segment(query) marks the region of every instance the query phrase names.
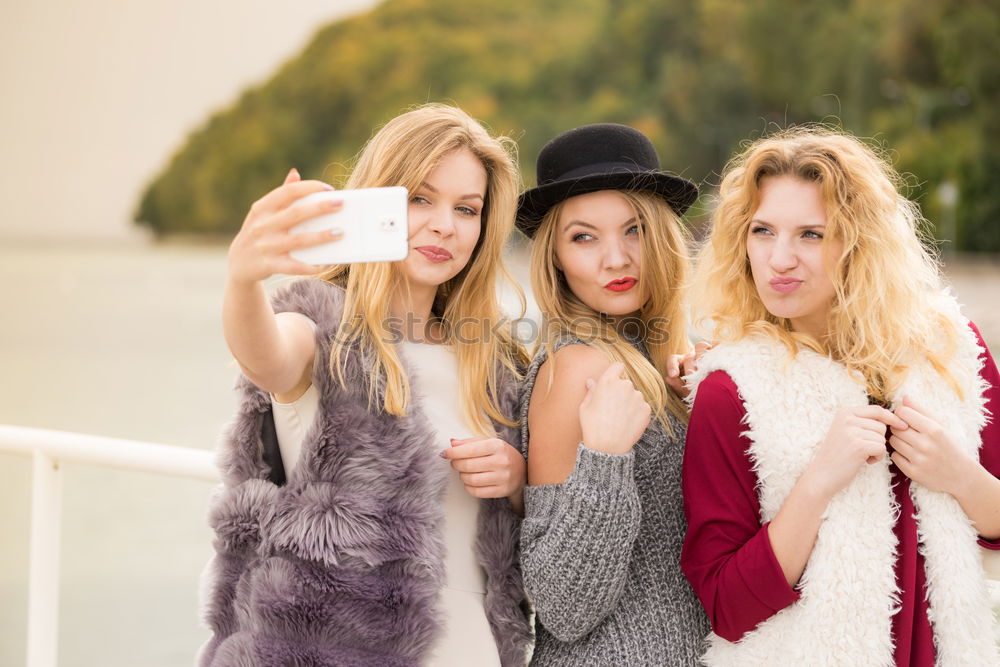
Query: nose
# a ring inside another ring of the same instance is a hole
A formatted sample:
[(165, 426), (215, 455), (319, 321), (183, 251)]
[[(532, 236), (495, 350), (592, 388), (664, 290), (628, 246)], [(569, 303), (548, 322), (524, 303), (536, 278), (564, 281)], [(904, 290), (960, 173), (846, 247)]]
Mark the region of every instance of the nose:
[(617, 270), (628, 266), (632, 263), (632, 259), (626, 246), (624, 239), (612, 239), (607, 242), (603, 256), (603, 262), (606, 269)]
[(769, 258), (769, 263), (772, 269), (777, 273), (782, 273), (793, 269), (797, 264), (798, 260), (796, 251), (792, 242), (786, 239), (778, 238), (772, 246), (771, 252)]
[(455, 233), (455, 224), (454, 213), (449, 207), (439, 206), (435, 206), (429, 213), (429, 218), (427, 224), (428, 229), (442, 237), (446, 238)]

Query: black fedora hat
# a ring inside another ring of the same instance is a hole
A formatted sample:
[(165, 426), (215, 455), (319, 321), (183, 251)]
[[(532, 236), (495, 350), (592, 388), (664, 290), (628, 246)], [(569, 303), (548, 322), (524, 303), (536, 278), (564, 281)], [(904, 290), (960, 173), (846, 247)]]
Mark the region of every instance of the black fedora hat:
[(678, 215), (683, 214), (698, 196), (698, 188), (686, 179), (660, 170), (659, 159), (651, 142), (644, 134), (628, 126), (610, 123), (602, 123), (582, 126), (558, 135), (541, 149), (537, 162), (537, 187), (526, 191), (520, 196), (518, 204), (517, 227), (529, 237), (533, 236), (546, 212), (557, 203), (574, 196), (607, 189), (651, 191), (661, 195)]

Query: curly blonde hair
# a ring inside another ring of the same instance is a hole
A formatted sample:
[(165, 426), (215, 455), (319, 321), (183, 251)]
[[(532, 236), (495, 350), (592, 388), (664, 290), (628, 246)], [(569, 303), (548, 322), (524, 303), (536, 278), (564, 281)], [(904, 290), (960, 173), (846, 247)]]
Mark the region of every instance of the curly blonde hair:
[[(730, 161), (724, 172), (710, 232), (699, 254), (693, 300), (699, 310), (695, 319), (702, 333), (720, 340), (734, 340), (758, 332), (783, 340), (793, 355), (799, 344), (833, 357), (863, 377), (870, 397), (887, 404), (912, 364), (925, 358), (960, 396), (961, 391), (946, 367), (957, 346), (957, 329), (932, 303), (944, 286), (937, 257), (917, 205), (902, 195), (903, 180), (881, 153), (852, 136), (822, 127), (794, 127), (755, 141)], [(789, 321), (768, 313), (755, 287), (747, 254), (747, 236), (753, 214), (760, 205), (762, 179), (776, 176), (790, 176), (819, 184), (827, 218), (824, 244), (837, 239), (844, 244), (831, 275), (836, 297), (828, 316), (828, 332), (822, 341), (793, 330)]]

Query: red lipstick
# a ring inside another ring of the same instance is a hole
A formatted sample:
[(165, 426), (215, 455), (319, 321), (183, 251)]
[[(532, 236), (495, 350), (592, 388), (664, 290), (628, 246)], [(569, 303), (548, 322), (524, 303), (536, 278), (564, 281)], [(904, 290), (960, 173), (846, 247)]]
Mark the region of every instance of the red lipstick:
[(629, 290), (637, 283), (637, 279), (632, 277), (625, 277), (623, 278), (617, 279), (610, 282), (605, 285), (605, 289), (616, 292), (624, 292)]

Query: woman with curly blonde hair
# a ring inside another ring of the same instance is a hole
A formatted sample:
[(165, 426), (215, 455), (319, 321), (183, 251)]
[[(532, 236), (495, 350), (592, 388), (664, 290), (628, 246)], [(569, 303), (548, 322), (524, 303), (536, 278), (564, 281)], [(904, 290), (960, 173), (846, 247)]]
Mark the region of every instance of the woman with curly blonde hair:
[(1000, 425), (987, 419), (1000, 409), (1000, 375), (980, 335), (945, 291), (937, 262), (922, 235), (919, 209), (899, 193), (900, 177), (876, 151), (846, 134), (809, 127), (792, 129), (754, 142), (726, 168), (712, 227), (699, 259), (695, 304), (718, 344), (701, 358), (692, 380), (692, 408), (684, 464), (684, 494), (689, 526), (681, 565), (708, 613), (714, 632), (703, 660), (707, 665), (1000, 665), (979, 546), (1000, 550)]

